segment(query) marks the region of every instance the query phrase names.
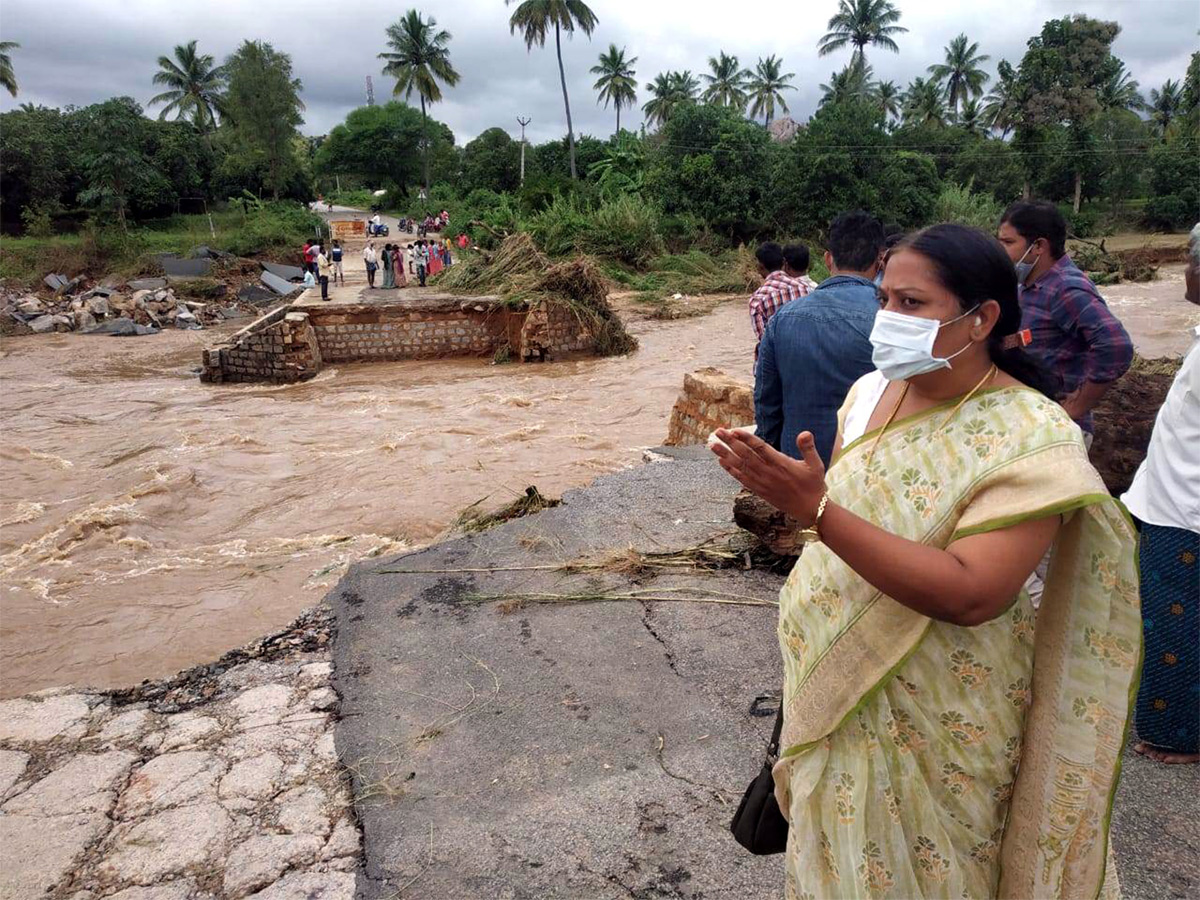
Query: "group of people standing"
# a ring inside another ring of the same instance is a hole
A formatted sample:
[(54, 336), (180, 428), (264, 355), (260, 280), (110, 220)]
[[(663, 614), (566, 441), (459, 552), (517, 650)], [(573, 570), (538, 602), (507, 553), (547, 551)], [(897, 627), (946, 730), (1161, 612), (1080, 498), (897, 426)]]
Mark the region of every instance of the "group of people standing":
[(437, 274), (452, 263), (450, 241), (437, 241), (421, 239), (404, 247), (398, 244), (387, 243), (381, 250), (377, 250), (374, 241), (369, 239), (362, 252), (369, 288), (376, 288), (376, 273), (382, 269), (382, 283), (378, 286), (384, 289), (407, 287), (406, 262), (409, 274), (415, 277), (421, 287), (425, 287), (427, 278)]
[[(788, 822), (785, 896), (1049, 897), (1117, 895), (1106, 835), (1126, 724), (1136, 707), (1137, 749), (1165, 762), (1196, 760), (1200, 691), (1200, 340), (1192, 346), (1155, 426), (1148, 456), (1125, 499), (1141, 535), (1088, 460), (1094, 406), (1132, 362), (1133, 343), (1094, 285), (1066, 254), (1066, 222), (1053, 204), (1021, 201), (1006, 209), (995, 236), (956, 224), (889, 236), (879, 221), (862, 210), (840, 215), (830, 226), (824, 259), (831, 276), (816, 286), (806, 279), (807, 248), (764, 243), (757, 254), (764, 281), (748, 305), (756, 346), (755, 432), (719, 428), (712, 449), (740, 483), (798, 521), (805, 549), (781, 592), (778, 631), (785, 676), (774, 784), (780, 811)], [(1194, 302), (1200, 263), (1200, 227), (1193, 238), (1187, 298)], [(1133, 702), (1145, 632), (1146, 655), (1141, 692)]]
[(339, 240), (334, 239), (328, 253), (325, 250), (323, 240), (306, 241), (302, 251), (303, 267), (306, 285), (311, 277), (314, 284), (320, 284), (322, 300), (329, 301), (328, 289), (331, 278), (335, 283), (345, 284), (343, 265), (343, 250)]

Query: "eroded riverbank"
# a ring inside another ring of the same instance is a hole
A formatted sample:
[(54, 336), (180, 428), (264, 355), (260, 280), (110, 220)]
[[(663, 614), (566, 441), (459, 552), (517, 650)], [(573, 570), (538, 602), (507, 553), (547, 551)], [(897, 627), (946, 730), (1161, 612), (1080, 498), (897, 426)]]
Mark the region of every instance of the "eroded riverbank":
[[(359, 364), (330, 368), (308, 383), (286, 386), (202, 386), (193, 372), (201, 349), (217, 337), (217, 329), (124, 340), (67, 335), (9, 339), (3, 342), (0, 455), (0, 540), (2, 696), (66, 684), (113, 687), (171, 674), (282, 626), (324, 594), (351, 560), (422, 545), (443, 531), (468, 504), (501, 505), (533, 483), (550, 496), (641, 460), (641, 449), (661, 443), (684, 373), (709, 364), (748, 381), (753, 337), (741, 302), (726, 302), (705, 316), (668, 322), (627, 317), (642, 348), (630, 358), (584, 359), (539, 366), (492, 366), (483, 360)], [(1200, 313), (1182, 301), (1182, 267), (1164, 267), (1160, 281), (1104, 289), (1147, 356), (1180, 353)]]
[(309, 383), (287, 386), (212, 386), (200, 384), (193, 371), (201, 347), (214, 340), (214, 332), (174, 332), (130, 341), (67, 335), (6, 340), (0, 370), (5, 386), (0, 406), (6, 425), (0, 444), (0, 577), (4, 580), (2, 638), (4, 696), (60, 685), (120, 686), (172, 673), (283, 625), (325, 593), (350, 560), (429, 542), (476, 500), (500, 506), (532, 483), (551, 495), (640, 460), (641, 448), (660, 444), (685, 371), (711, 364), (748, 378), (752, 338), (742, 305), (729, 303), (708, 316), (672, 322), (630, 321), (642, 349), (630, 358), (584, 359), (539, 366), (493, 366), (482, 360), (363, 364), (330, 368)]

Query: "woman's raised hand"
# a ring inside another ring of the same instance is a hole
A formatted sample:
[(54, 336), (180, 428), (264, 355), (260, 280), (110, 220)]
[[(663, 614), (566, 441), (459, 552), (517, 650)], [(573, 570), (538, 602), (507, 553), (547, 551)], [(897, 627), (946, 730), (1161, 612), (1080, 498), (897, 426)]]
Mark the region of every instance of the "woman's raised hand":
[(803, 459), (793, 459), (777, 451), (756, 436), (736, 430), (718, 429), (716, 434), (722, 444), (714, 442), (711, 447), (723, 468), (750, 491), (807, 526), (813, 522), (821, 499), (825, 492), (825, 467), (816, 450), (812, 432), (801, 432), (796, 443)]

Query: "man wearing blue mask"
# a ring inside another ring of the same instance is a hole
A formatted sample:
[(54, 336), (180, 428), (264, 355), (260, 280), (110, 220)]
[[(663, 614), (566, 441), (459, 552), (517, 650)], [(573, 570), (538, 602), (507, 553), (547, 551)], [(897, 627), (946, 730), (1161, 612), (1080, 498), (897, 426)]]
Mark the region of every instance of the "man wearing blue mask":
[(798, 458), (797, 434), (811, 430), (820, 458), (828, 465), (837, 430), (837, 413), (854, 381), (874, 369), (870, 336), (879, 305), (875, 280), (884, 239), (883, 227), (876, 218), (861, 210), (842, 214), (831, 223), (824, 260), (832, 275), (805, 297), (786, 304), (768, 322), (761, 341), (755, 379), (755, 412), (758, 437), (785, 454)]
[(1108, 308), (1093, 283), (1076, 267), (1065, 250), (1066, 221), (1053, 203), (1023, 201), (1012, 204), (1003, 214), (997, 235), (1017, 270), (1023, 326), (1032, 339), (1027, 350), (1061, 381), (1060, 403), (1083, 430), (1089, 445), (1093, 431), (1092, 410), (1112, 384), (1124, 374), (1132, 362), (1133, 344), (1124, 327)]

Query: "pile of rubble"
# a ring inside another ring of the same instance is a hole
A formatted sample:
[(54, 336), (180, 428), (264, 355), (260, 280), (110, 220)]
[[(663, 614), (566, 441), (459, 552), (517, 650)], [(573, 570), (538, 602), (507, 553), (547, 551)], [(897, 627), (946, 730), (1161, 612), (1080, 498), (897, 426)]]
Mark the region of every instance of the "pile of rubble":
[(199, 329), (233, 319), (256, 315), (259, 311), (254, 304), (240, 299), (223, 302), (224, 285), (218, 285), (217, 298), (203, 302), (179, 297), (164, 279), (143, 279), (130, 282), (121, 291), (116, 284), (102, 284), (78, 293), (72, 293), (81, 287), (80, 279), (69, 281), (63, 280), (52, 295), (0, 293), (0, 315), (9, 327), (4, 330), (10, 333), (27, 333), (74, 332), (120, 336), (155, 334), (164, 328)]

